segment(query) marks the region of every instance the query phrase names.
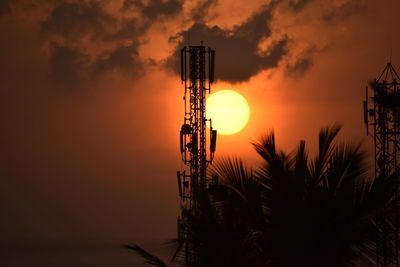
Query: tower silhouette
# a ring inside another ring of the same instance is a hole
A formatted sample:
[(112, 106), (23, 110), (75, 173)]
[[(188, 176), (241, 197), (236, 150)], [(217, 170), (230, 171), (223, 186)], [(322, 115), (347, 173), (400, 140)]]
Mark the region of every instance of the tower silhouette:
[[(180, 131), (180, 151), (182, 156), (182, 160), (186, 167), (185, 169), (177, 172), (178, 186), (179, 195), (181, 200), (181, 215), (178, 219), (178, 238), (184, 250), (185, 260), (186, 266), (196, 266), (197, 258), (196, 252), (197, 246), (195, 238), (193, 238), (188, 230), (191, 218), (195, 217), (199, 211), (202, 198), (212, 184), (217, 183), (216, 177), (207, 177), (207, 166), (212, 163), (213, 158), (216, 147), (216, 141), (217, 131), (212, 129), (212, 120), (206, 118), (206, 95), (211, 92), (211, 85), (214, 81), (215, 51), (202, 45), (198, 46), (186, 46), (181, 49), (181, 79), (184, 86), (184, 121)], [(210, 131), (207, 134), (206, 127), (208, 123)]]
[[(367, 135), (370, 133), (368, 129), (372, 128), (372, 134), (374, 142), (375, 166), (375, 177), (394, 175), (396, 179), (397, 187), (395, 197), (395, 210), (391, 213), (384, 212), (377, 217), (376, 221), (380, 234), (376, 241), (376, 252), (377, 256), (376, 261), (376, 266), (400, 266), (399, 257), (399, 215), (400, 179), (399, 181), (400, 168), (400, 79), (398, 75), (389, 61), (379, 77), (370, 83), (366, 88), (366, 99), (364, 102), (364, 121), (366, 125)], [(370, 90), (373, 94), (370, 99), (368, 95)], [(393, 214), (393, 217), (387, 217), (387, 214)]]

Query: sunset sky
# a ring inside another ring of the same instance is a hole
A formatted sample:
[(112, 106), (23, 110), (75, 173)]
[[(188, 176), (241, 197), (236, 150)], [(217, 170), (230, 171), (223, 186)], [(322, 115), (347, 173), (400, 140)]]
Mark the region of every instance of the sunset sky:
[[(216, 51), (216, 81), (212, 87), (213, 91), (225, 89), (235, 90), (245, 97), (250, 106), (251, 117), (245, 129), (236, 135), (218, 136), (216, 158), (227, 155), (238, 155), (251, 167), (259, 161), (249, 143), (274, 128), (279, 146), (289, 152), (301, 138), (307, 140), (311, 154), (315, 151), (318, 129), (335, 122), (343, 123), (342, 140), (364, 141), (366, 149), (372, 150), (372, 144), (365, 134), (362, 112), (362, 103), (368, 81), (379, 75), (392, 55), (392, 62), (398, 73), (400, 65), (400, 1), (396, 0), (278, 0), (272, 1), (208, 0), (204, 1), (190, 0), (70, 0), (0, 0), (0, 27), (2, 35), (0, 45), (0, 210), (0, 264), (38, 263), (41, 267), (50, 262), (61, 265), (63, 257), (77, 265), (87, 247), (119, 250), (119, 244), (136, 242), (150, 247), (176, 236), (176, 217), (180, 211), (175, 172), (182, 167), (179, 151), (179, 130), (183, 120), (183, 86), (180, 81), (177, 52), (184, 44), (199, 45), (201, 40)], [(104, 266), (127, 266), (117, 252)]]

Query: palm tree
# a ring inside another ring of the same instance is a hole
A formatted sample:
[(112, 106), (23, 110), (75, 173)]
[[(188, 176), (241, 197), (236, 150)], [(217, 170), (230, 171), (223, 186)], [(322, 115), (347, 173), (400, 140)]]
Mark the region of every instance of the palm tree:
[[(175, 255), (187, 253), (195, 254), (197, 260), (193, 267), (250, 266), (256, 267), (317, 266), (374, 266), (376, 257), (376, 241), (383, 229), (382, 225), (389, 225), (393, 223), (377, 217), (383, 211), (387, 213), (385, 218), (392, 218), (391, 214), (395, 192), (395, 177), (391, 175), (379, 177), (372, 179), (368, 177), (365, 161), (366, 155), (356, 144), (338, 144), (335, 140), (341, 128), (338, 124), (321, 130), (319, 136), (319, 148), (317, 156), (312, 159), (308, 156), (305, 142), (301, 141), (296, 150), (291, 153), (286, 153), (276, 148), (274, 132), (264, 136), (252, 145), (263, 160), (262, 165), (254, 171), (247, 168), (239, 158), (224, 158), (212, 166), (211, 173), (219, 175), (220, 183), (211, 188), (202, 201), (201, 212), (191, 217), (185, 225), (190, 237), (183, 246), (179, 241)], [(392, 244), (386, 244), (386, 249), (393, 250)], [(191, 246), (190, 242), (196, 243), (196, 247)]]
[[(335, 139), (342, 127), (335, 125), (321, 130), (319, 136), (319, 151), (316, 157), (310, 161), (306, 151), (305, 142), (301, 141), (295, 151), (289, 154), (276, 149), (274, 133), (262, 137), (260, 141), (253, 144), (256, 151), (263, 159), (263, 163), (255, 173), (245, 172), (240, 162), (234, 159), (220, 162), (214, 170), (221, 178), (221, 185), (243, 200), (241, 204), (235, 206), (235, 217), (245, 219), (242, 223), (248, 227), (246, 239), (251, 239), (255, 233), (257, 237), (251, 247), (259, 247), (258, 259), (262, 259), (261, 266), (323, 266), (374, 265), (376, 250), (374, 242), (379, 234), (376, 218), (377, 214), (393, 204), (393, 197), (395, 193), (395, 181), (393, 175), (371, 179), (367, 175), (365, 161), (366, 154), (360, 149), (360, 145), (335, 143)], [(233, 201), (225, 199), (226, 204)]]

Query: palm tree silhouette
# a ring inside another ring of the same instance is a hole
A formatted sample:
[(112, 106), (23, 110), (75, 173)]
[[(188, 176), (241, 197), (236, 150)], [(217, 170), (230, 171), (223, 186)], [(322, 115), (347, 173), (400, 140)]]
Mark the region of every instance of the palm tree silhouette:
[[(210, 171), (219, 176), (220, 183), (210, 188), (208, 193), (202, 201), (200, 213), (188, 220), (186, 227), (191, 239), (185, 241), (185, 246), (178, 242), (176, 254), (195, 253), (198, 261), (189, 265), (194, 267), (249, 266), (259, 267), (308, 266), (374, 266), (376, 257), (376, 241), (385, 225), (393, 225), (391, 213), (394, 209), (395, 178), (392, 174), (372, 179), (367, 176), (366, 154), (360, 149), (360, 145), (348, 144), (338, 144), (335, 140), (341, 128), (338, 124), (320, 130), (318, 153), (315, 158), (310, 159), (307, 153), (305, 142), (301, 141), (296, 150), (291, 153), (286, 153), (276, 148), (274, 132), (264, 136), (252, 145), (263, 160), (262, 165), (254, 171), (247, 168), (239, 158), (224, 158), (217, 162)], [(394, 244), (385, 244), (386, 249), (393, 252)], [(376, 216), (386, 212), (384, 218)], [(190, 242), (196, 243), (191, 247)]]

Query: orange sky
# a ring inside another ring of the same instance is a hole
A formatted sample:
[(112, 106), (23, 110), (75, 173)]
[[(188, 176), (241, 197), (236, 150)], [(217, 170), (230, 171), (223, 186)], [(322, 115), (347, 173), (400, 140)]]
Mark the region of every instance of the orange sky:
[(239, 155), (251, 166), (258, 161), (250, 143), (268, 130), (275, 129), (278, 144), (285, 150), (293, 149), (301, 138), (310, 142), (310, 152), (314, 152), (319, 128), (335, 122), (343, 123), (342, 138), (348, 140), (364, 140), (368, 149), (372, 143), (366, 138), (362, 117), (365, 84), (382, 72), (393, 48), (392, 64), (399, 70), (400, 62), (399, 1), (347, 0), (324, 1), (310, 0), (243, 1), (228, 0), (182, 1), (178, 0), (48, 1), (3, 0), (0, 5), (0, 28), (2, 35), (0, 46), (0, 121), (2, 128), (0, 135), (0, 200), (0, 208), (3, 212), (0, 228), (8, 230), (0, 237), (0, 246), (23, 246), (27, 242), (53, 242), (92, 240), (119, 244), (124, 242), (158, 240), (175, 236), (178, 201), (175, 173), (181, 167), (177, 134), (183, 121), (183, 89), (174, 64), (174, 52), (184, 43), (199, 44), (202, 38), (206, 45), (216, 49), (217, 80), (212, 90), (233, 89), (246, 97), (251, 107), (251, 117), (248, 125), (241, 133), (231, 136), (218, 136), (217, 155)]

